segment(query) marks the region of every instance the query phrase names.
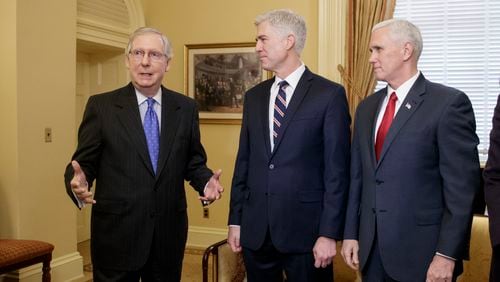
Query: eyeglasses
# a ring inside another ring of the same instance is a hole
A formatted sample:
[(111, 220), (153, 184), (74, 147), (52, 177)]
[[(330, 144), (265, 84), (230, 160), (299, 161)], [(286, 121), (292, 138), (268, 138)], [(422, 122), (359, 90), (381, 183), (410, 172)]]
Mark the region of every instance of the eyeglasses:
[(132, 59), (138, 62), (142, 60), (146, 54), (152, 61), (158, 62), (162, 60), (166, 55), (160, 52), (154, 51), (150, 51), (146, 53), (146, 51), (139, 49), (134, 49), (136, 50), (132, 50), (128, 53), (131, 55)]

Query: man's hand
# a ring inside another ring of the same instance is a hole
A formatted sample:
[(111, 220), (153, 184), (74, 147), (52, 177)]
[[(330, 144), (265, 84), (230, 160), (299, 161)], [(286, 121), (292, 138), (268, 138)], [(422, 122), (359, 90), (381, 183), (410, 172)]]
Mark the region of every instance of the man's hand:
[(315, 260), (314, 266), (317, 268), (325, 268), (333, 262), (333, 258), (336, 254), (336, 240), (322, 236), (317, 239), (317, 240), (313, 248), (313, 252)]
[(357, 240), (353, 240), (347, 239), (348, 240), (343, 240), (341, 254), (346, 264), (351, 268), (355, 270), (358, 270), (359, 266), (358, 251), (359, 253), (359, 244)]
[(439, 255), (435, 255), (431, 263), (427, 272), (426, 282), (448, 281), (452, 281), (453, 271), (454, 271), (455, 261), (451, 259)]
[(240, 226), (230, 226), (229, 229), (228, 233), (228, 237), (227, 241), (230, 246), (232, 250), (232, 251), (236, 253), (241, 252), (242, 248), (240, 244)]
[(70, 183), (73, 192), (78, 199), (82, 202), (86, 204), (94, 204), (97, 202), (92, 198), (93, 194), (88, 188), (88, 183), (85, 175), (78, 162), (74, 160), (71, 163), (74, 171), (74, 175)]
[(210, 203), (221, 198), (222, 194), (224, 190), (220, 183), (219, 179), (221, 174), (222, 174), (222, 170), (220, 168), (219, 170), (215, 172), (215, 174), (211, 177), (206, 186), (203, 198), (202, 196), (198, 197), (201, 200), (205, 202)]

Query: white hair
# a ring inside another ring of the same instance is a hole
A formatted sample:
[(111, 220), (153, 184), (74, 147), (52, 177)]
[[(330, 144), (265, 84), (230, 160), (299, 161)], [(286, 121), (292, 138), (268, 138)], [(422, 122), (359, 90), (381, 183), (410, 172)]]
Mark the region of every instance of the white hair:
[(290, 10), (286, 9), (281, 9), (277, 10), (273, 10), (263, 14), (257, 16), (254, 22), (256, 26), (264, 22), (268, 22), (272, 26), (276, 28), (281, 35), (286, 36), (293, 34), (296, 40), (294, 48), (297, 53), (300, 54), (304, 48), (307, 34), (307, 31), (305, 21), (303, 17)]

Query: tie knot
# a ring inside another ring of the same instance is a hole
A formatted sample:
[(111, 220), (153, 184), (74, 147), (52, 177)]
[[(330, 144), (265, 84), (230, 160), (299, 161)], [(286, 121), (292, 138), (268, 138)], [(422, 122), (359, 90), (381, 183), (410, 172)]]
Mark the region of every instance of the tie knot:
[(152, 98), (147, 98), (147, 100), (148, 108), (152, 108), (155, 102), (156, 101)]
[(282, 81), (278, 83), (280, 84), (278, 84), (280, 89), (284, 90), (289, 84), (287, 84), (289, 83), (285, 80)]
[(392, 92), (389, 99), (394, 102), (398, 100), (396, 93), (397, 92)]

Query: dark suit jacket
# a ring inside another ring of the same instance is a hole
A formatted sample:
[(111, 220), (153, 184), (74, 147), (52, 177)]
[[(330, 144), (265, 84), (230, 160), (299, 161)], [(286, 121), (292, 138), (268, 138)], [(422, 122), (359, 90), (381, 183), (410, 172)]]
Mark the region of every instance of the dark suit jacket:
[[(92, 261), (95, 266), (120, 270), (135, 270), (144, 265), (151, 250), (155, 250), (162, 264), (181, 265), (187, 234), (187, 218), (184, 179), (189, 180), (191, 185), (201, 194), (212, 173), (206, 166), (206, 155), (200, 141), (197, 109), (192, 99), (162, 87), (162, 102), (160, 148), (157, 175), (153, 173), (133, 84), (129, 84), (123, 88), (89, 98), (78, 136), (78, 147), (72, 158), (80, 163), (90, 185), (96, 180), (95, 198), (96, 202), (92, 209), (91, 238)], [(74, 170), (69, 164), (65, 174), (66, 189), (71, 198), (76, 201), (69, 185)]]
[(487, 205), (489, 224), (490, 238), (492, 246), (492, 260), (490, 272), (490, 281), (496, 281), (500, 280), (500, 263), (499, 259), (500, 255), (500, 97), (499, 95), (492, 120), (492, 128), (490, 134), (490, 142), (487, 162), (484, 171), (484, 193), (485, 201)]
[(395, 117), (386, 137), (379, 162), (375, 161), (374, 138), (377, 114), (388, 89), (383, 89), (368, 97), (358, 106), (355, 121), (351, 163), (351, 183), (346, 220), (345, 239), (358, 239), (360, 246), (360, 266), (364, 268), (376, 235), (385, 271), (394, 279), (401, 281), (424, 281), (427, 270), (436, 252), (457, 259), (456, 269), (461, 272), (461, 260), (467, 257), (472, 215), (472, 203), (479, 184), (478, 139), (475, 132), (475, 121), (472, 106), (467, 96), (458, 90), (428, 81), (421, 74), (407, 95)]
[(317, 237), (322, 236), (337, 239), (342, 237), (349, 172), (350, 121), (344, 88), (315, 74), (306, 69), (296, 88), (288, 106), (282, 127), (282, 132), (272, 153), (271, 150), (269, 132), (269, 108), (270, 90), (274, 79), (267, 80), (248, 91), (245, 97), (244, 109), (239, 148), (232, 185), (229, 224), (241, 226), (241, 246), (255, 250), (263, 244), (268, 228), (275, 247), (282, 252), (311, 252)]
[(492, 121), (492, 128), (490, 134), (490, 142), (487, 162), (484, 171), (484, 186), (485, 200), (487, 205), (489, 222), (490, 236), (491, 242), (493, 247), (500, 246), (500, 97), (499, 95)]

